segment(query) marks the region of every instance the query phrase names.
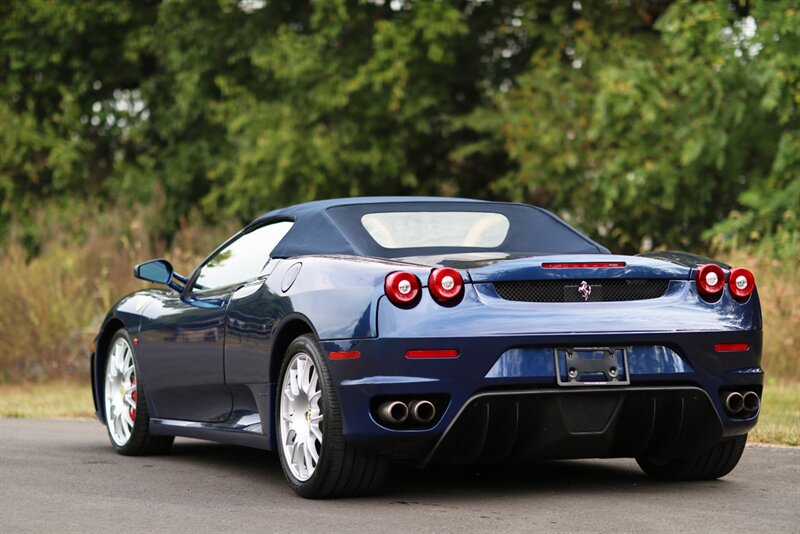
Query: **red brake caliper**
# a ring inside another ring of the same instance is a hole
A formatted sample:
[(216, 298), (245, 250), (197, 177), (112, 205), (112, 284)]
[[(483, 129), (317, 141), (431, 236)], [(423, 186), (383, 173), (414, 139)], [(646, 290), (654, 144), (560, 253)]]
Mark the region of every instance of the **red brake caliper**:
[[(136, 411), (136, 407), (131, 407), (129, 411), (129, 414), (132, 421), (135, 420)], [(131, 395), (132, 400), (136, 403), (137, 395), (136, 390), (134, 390)], [(132, 379), (131, 383), (132, 387), (136, 388), (136, 380)]]

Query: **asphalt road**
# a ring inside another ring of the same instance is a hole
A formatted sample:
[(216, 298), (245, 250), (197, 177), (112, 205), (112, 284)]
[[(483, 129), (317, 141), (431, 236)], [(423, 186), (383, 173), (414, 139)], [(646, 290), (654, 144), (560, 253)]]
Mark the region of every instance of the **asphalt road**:
[(276, 454), (179, 438), (169, 456), (132, 458), (116, 455), (108, 444), (104, 427), (94, 421), (41, 421), (0, 419), (0, 532), (204, 532), (384, 532), (603, 531), (800, 532), (800, 448), (748, 447), (737, 469), (723, 480), (695, 483), (659, 483), (646, 479), (631, 460), (593, 460), (549, 463), (525, 468), (486, 469), (394, 469), (381, 493), (369, 498), (332, 501), (309, 501), (296, 497), (285, 485)]

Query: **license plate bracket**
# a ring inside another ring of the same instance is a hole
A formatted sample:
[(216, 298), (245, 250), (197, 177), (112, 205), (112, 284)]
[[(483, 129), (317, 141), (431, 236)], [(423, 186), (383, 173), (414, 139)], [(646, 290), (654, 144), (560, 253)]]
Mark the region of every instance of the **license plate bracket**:
[(627, 351), (625, 347), (568, 347), (554, 349), (556, 376), (559, 386), (621, 386), (630, 384)]

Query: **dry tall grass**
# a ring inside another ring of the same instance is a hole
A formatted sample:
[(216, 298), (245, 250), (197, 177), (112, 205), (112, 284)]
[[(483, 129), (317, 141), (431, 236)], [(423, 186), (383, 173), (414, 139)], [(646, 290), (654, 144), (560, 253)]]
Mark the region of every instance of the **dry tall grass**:
[(762, 307), (763, 325), (763, 365), (768, 379), (789, 380), (800, 380), (800, 292), (797, 287), (800, 282), (800, 264), (798, 258), (783, 260), (768, 258), (738, 250), (724, 259), (728, 264), (748, 268), (754, 273)]
[[(234, 224), (210, 229), (195, 221), (184, 224), (170, 247), (150, 236), (149, 228), (159, 213), (159, 205), (131, 210), (116, 210), (112, 213), (88, 215), (66, 227), (58, 221), (43, 221), (43, 235), (51, 236), (38, 256), (27, 262), (22, 248), (13, 241), (0, 254), (0, 382), (23, 382), (75, 377), (86, 381), (88, 346), (106, 312), (116, 300), (130, 292), (146, 286), (132, 277), (132, 265), (153, 257), (165, 257), (172, 261), (178, 272), (187, 273), (217, 244), (236, 229)], [(800, 345), (800, 294), (797, 290), (800, 274), (797, 262), (772, 260), (737, 251), (725, 259), (731, 264), (751, 268), (755, 274), (762, 302), (764, 321), (764, 365), (768, 377), (799, 380), (798, 353)]]
[(14, 240), (3, 250), (0, 259), (0, 344), (0, 382), (40, 381), (55, 378), (71, 378), (88, 379), (88, 346), (106, 312), (120, 297), (146, 286), (132, 277), (132, 265), (151, 258), (168, 257), (178, 272), (187, 273), (217, 244), (233, 230), (231, 225), (211, 230), (197, 225), (184, 224), (168, 250), (164, 243), (149, 236), (147, 221), (158, 215), (158, 206), (133, 210), (117, 210), (112, 214), (91, 215), (78, 222), (70, 221), (72, 234), (68, 237), (56, 222), (45, 222), (44, 235), (54, 236), (46, 240), (40, 254), (26, 262), (25, 252)]

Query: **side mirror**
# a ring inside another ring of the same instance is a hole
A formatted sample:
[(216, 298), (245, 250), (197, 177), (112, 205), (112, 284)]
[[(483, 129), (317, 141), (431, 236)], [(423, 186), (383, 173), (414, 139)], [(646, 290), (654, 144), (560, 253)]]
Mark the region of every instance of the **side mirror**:
[(163, 259), (156, 259), (145, 262), (134, 267), (134, 276), (139, 279), (154, 283), (167, 285), (172, 288), (177, 290), (181, 290), (180, 286), (172, 282), (174, 271), (171, 263)]

